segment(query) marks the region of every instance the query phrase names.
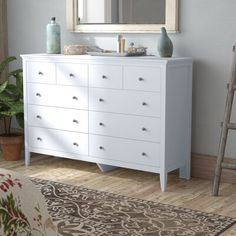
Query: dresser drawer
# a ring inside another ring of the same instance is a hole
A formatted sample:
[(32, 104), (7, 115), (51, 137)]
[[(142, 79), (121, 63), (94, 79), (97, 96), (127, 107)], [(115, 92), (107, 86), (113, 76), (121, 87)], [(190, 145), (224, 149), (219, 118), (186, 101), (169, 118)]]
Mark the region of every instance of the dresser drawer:
[(115, 160), (123, 162), (140, 164), (150, 166), (160, 166), (160, 145), (157, 143), (151, 143), (139, 141), (128, 140), (116, 138), (106, 137), (94, 135), (89, 135), (89, 155), (91, 156)]
[(79, 110), (65, 109), (61, 108), (47, 107), (33, 105), (29, 105), (28, 108), (28, 124), (31, 126), (35, 126), (55, 129), (66, 130), (70, 131), (88, 133), (88, 111)]
[(74, 153), (84, 155), (88, 155), (88, 135), (86, 134), (71, 132), (62, 131), (50, 129), (31, 127), (29, 127), (29, 141), (30, 147), (47, 149), (52, 150), (59, 151), (67, 153)]
[(65, 85), (84, 86), (88, 86), (88, 66), (85, 64), (58, 63), (56, 67), (57, 75), (57, 84)]
[(112, 88), (116, 88), (121, 89), (122, 87), (122, 66), (106, 65), (89, 65), (89, 83), (90, 87)]
[(143, 92), (130, 91), (122, 90), (110, 90), (94, 88), (90, 88), (89, 93), (89, 109), (93, 111), (99, 111), (119, 113), (130, 114), (149, 116), (160, 117), (160, 105), (161, 107), (160, 95), (159, 93)]
[(156, 142), (160, 142), (161, 138), (160, 129), (160, 118), (143, 117), (127, 115), (114, 114), (110, 113), (94, 112), (89, 112), (89, 133), (94, 134), (109, 136), (140, 140)]
[(27, 76), (27, 82), (39, 83), (43, 83), (50, 84), (56, 83), (56, 68), (54, 63), (44, 62), (27, 62), (26, 72)]
[(27, 98), (28, 100), (28, 104), (44, 105), (49, 106), (63, 107), (68, 108), (83, 109), (87, 110), (88, 108), (88, 90), (87, 88), (79, 87), (61, 86), (57, 85), (53, 85), (31, 84), (27, 84), (27, 90), (28, 94)]
[(146, 91), (160, 92), (161, 88), (161, 68), (149, 67), (143, 67), (129, 66), (125, 66), (124, 69), (124, 88), (127, 89)]

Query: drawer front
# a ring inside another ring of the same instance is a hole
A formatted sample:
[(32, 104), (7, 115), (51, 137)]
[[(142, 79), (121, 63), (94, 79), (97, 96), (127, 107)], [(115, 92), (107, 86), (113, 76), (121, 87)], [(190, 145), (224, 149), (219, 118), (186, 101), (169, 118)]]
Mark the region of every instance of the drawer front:
[(63, 86), (53, 85), (29, 84), (27, 84), (28, 96), (28, 104), (32, 104), (50, 106), (63, 107), (68, 108), (83, 109), (87, 110), (88, 108), (88, 88), (78, 87)]
[(150, 91), (159, 92), (161, 89), (161, 68), (147, 67), (126, 66), (125, 68), (124, 66), (124, 87), (125, 89), (129, 89), (145, 91)]
[(30, 127), (29, 130), (29, 141), (30, 147), (40, 148), (58, 151), (69, 153), (74, 153), (84, 155), (88, 155), (88, 135), (86, 134), (70, 132), (55, 130), (42, 128)]
[(89, 83), (90, 87), (110, 88), (116, 88), (121, 89), (122, 87), (122, 68), (121, 66), (105, 65), (89, 65)]
[(159, 93), (141, 92), (121, 90), (110, 90), (94, 88), (90, 88), (89, 93), (89, 109), (93, 111), (98, 111), (109, 112), (129, 114), (148, 116), (160, 117), (160, 105), (161, 107), (160, 95)]
[(143, 117), (115, 114), (110, 113), (94, 112), (89, 112), (89, 133), (94, 134), (117, 137), (148, 141), (156, 142), (160, 142), (161, 138), (160, 129), (160, 118)]
[(64, 130), (79, 132), (88, 133), (88, 111), (76, 110), (59, 108), (49, 107), (37, 106), (33, 105), (29, 105), (28, 108), (28, 124), (31, 126), (43, 127), (48, 128)]
[(160, 145), (157, 143), (151, 143), (139, 141), (128, 140), (116, 138), (106, 137), (94, 135), (89, 135), (89, 155), (91, 156), (98, 157), (106, 159), (110, 159), (129, 163), (133, 163), (151, 166), (160, 166)]
[(50, 84), (56, 83), (56, 68), (54, 63), (42, 62), (27, 62), (27, 82), (39, 83), (43, 83)]
[(56, 68), (57, 74), (57, 83), (63, 85), (85, 86), (88, 86), (88, 66), (85, 64), (58, 63)]

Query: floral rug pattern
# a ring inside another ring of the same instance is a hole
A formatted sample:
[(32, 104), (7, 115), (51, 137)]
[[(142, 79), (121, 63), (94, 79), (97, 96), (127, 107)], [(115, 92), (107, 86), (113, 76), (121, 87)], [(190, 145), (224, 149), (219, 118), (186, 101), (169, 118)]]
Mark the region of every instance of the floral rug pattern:
[(218, 215), (210, 214), (183, 208), (146, 201), (108, 193), (60, 183), (37, 179), (31, 180), (39, 187), (47, 202), (49, 212), (58, 228), (59, 234), (69, 236), (114, 236), (118, 235), (137, 236), (216, 236), (234, 224), (236, 221), (228, 217)]

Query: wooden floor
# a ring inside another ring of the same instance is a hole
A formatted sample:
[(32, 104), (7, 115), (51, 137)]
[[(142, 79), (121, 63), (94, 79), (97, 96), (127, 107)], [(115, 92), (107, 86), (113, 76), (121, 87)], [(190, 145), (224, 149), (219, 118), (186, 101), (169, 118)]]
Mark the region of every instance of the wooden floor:
[[(11, 162), (7, 162), (0, 158), (0, 168), (10, 169), (19, 172), (28, 176), (51, 180), (70, 184), (84, 186), (93, 189), (110, 192), (132, 197), (159, 202), (192, 209), (219, 214), (236, 218), (236, 184), (229, 184), (225, 183), (221, 184), (220, 193), (219, 197), (211, 197), (212, 182), (210, 181), (194, 178), (189, 181), (182, 180), (173, 174), (169, 174), (169, 176), (167, 192), (163, 193), (160, 190), (159, 175), (145, 172), (138, 171), (119, 168), (107, 173), (101, 173), (96, 164), (40, 155), (37, 155), (32, 158), (31, 166), (25, 167), (23, 161)], [(223, 233), (222, 235), (236, 235), (236, 226)]]

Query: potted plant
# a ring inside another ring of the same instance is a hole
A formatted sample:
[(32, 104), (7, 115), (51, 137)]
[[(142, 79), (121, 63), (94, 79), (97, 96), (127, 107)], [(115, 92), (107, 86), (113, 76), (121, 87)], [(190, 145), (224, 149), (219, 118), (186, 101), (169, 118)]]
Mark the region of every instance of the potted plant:
[[(15, 132), (11, 130), (12, 122), (12, 118), (15, 117), (17, 122), (22, 129), (24, 125), (23, 100), (23, 76), (22, 69), (18, 69), (6, 74), (5, 78), (1, 80), (0, 85), (0, 120), (2, 127), (2, 132), (0, 135), (0, 143), (2, 148), (3, 156), (5, 160), (20, 160), (24, 139), (23, 132)], [(0, 79), (5, 72), (10, 62), (11, 62), (17, 59), (14, 57), (10, 57), (0, 62)], [(11, 80), (12, 83), (9, 81), (12, 77), (16, 80), (14, 81)]]

